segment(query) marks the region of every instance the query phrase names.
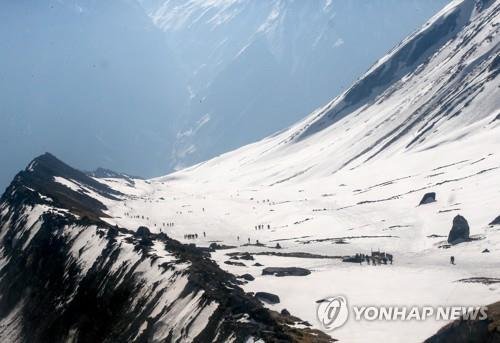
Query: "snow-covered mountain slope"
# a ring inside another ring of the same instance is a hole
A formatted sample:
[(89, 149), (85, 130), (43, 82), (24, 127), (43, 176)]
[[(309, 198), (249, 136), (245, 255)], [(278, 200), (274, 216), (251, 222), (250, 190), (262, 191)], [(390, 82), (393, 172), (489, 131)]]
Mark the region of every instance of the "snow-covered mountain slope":
[[(383, 304), (472, 305), (493, 303), (500, 298), (498, 259), (500, 255), (500, 233), (498, 225), (490, 225), (499, 214), (500, 181), (500, 108), (498, 64), (500, 1), (454, 1), (422, 28), (380, 61), (344, 94), (295, 125), (264, 140), (174, 174), (129, 186), (111, 179), (104, 182), (129, 197), (125, 202), (109, 201), (107, 222), (125, 227), (147, 225), (155, 231), (166, 230), (175, 238), (202, 245), (215, 241), (237, 247), (212, 254), (219, 265), (234, 274), (251, 273), (256, 279), (243, 286), (247, 291), (265, 291), (279, 295), (281, 302), (270, 307), (278, 310), (286, 307), (321, 329), (316, 317), (316, 300), (342, 293), (354, 304)], [(406, 322), (350, 322), (333, 332), (335, 337), (347, 342), (384, 341), (422, 341), (444, 325), (444, 321)], [(380, 250), (394, 254), (395, 264), (390, 266), (361, 266), (341, 262), (340, 257)], [(471, 228), (472, 241), (449, 246), (447, 238), (456, 214), (464, 215)], [(313, 271), (309, 276), (276, 278), (262, 274), (263, 267), (305, 267)], [(250, 252), (255, 261), (240, 260), (236, 266), (228, 253)], [(428, 192), (436, 192), (437, 202), (419, 206), (420, 199)], [(176, 226), (163, 229), (162, 222), (174, 222)], [(186, 234), (199, 234), (196, 239), (186, 239)], [(450, 256), (455, 256), (456, 265), (449, 265)]]
[(449, 0), (419, 1), (377, 0), (361, 2), (330, 0), (268, 0), (264, 1), (244, 0), (139, 0), (157, 26), (164, 31), (167, 43), (186, 72), (187, 84), (191, 96), (189, 108), (179, 123), (176, 149), (171, 157), (177, 167), (199, 162), (262, 138), (291, 124), (344, 90), (379, 57), (385, 53), (446, 4)]
[(25, 170), (18, 174), (0, 201), (0, 338), (2, 342), (237, 342), (252, 342), (262, 340), (267, 342), (332, 341), (327, 335), (310, 329), (297, 318), (264, 309), (258, 300), (240, 289), (242, 281), (223, 271), (209, 259), (209, 251), (182, 244), (163, 233), (152, 233), (144, 227), (131, 230), (109, 225), (99, 219), (105, 201), (116, 201), (124, 195), (67, 166), (48, 153), (34, 160)]
[[(266, 303), (265, 307), (278, 312), (285, 309), (307, 321), (316, 329), (324, 330), (316, 316), (317, 301), (341, 293), (354, 305), (487, 305), (500, 300), (500, 226), (495, 220), (500, 214), (500, 137), (499, 56), (500, 1), (456, 0), (448, 6), (419, 31), (405, 40), (342, 95), (296, 124), (270, 137), (177, 173), (150, 180), (111, 178), (95, 179), (75, 173), (45, 172), (47, 185), (42, 191), (37, 182), (23, 179), (36, 164), (30, 166), (4, 195), (1, 221), (3, 238), (2, 281), (16, 279), (6, 271), (31, 269), (37, 259), (22, 251), (10, 254), (12, 244), (38, 249), (51, 246), (34, 241), (30, 232), (41, 232), (34, 223), (60, 207), (58, 218), (72, 216), (73, 225), (86, 227), (82, 234), (84, 242), (74, 238), (64, 241), (61, 260), (68, 259), (67, 249), (76, 253), (80, 276), (106, 264), (107, 256), (88, 267), (90, 257), (108, 231), (117, 225), (119, 242), (112, 245), (113, 249), (126, 249), (126, 243), (133, 245), (125, 259), (135, 261), (147, 231), (138, 227), (148, 227), (153, 245), (143, 257), (153, 254), (167, 258), (154, 248), (160, 246), (177, 259), (171, 266), (189, 278), (193, 271), (181, 263), (216, 269), (217, 280), (234, 279), (230, 276), (247, 274), (238, 294), (263, 312), (249, 292), (266, 292), (279, 296), (279, 302)], [(433, 335), (447, 321), (356, 321), (351, 318), (346, 324), (332, 332), (332, 336), (346, 342), (420, 342)], [(315, 334), (302, 329), (305, 324), (285, 325), (286, 316), (264, 311), (277, 320), (269, 322), (250, 310), (244, 310), (259, 326), (263, 322), (290, 335)], [(343, 262), (343, 258), (380, 250), (394, 255), (393, 264), (369, 265)], [(470, 237), (459, 244), (448, 244), (448, 235), (456, 214), (464, 215), (470, 227)], [(20, 311), (11, 303), (2, 313), (4, 334), (17, 332)], [(173, 239), (215, 249), (202, 264)], [(307, 275), (275, 277), (266, 273), (266, 267), (301, 267), (311, 272)], [(159, 324), (157, 314), (185, 319), (165, 303), (154, 302), (153, 308), (166, 308), (145, 321)], [(175, 282), (167, 272), (166, 279), (151, 276), (158, 264), (150, 261), (145, 286), (159, 282)], [(182, 339), (188, 340), (191, 317), (180, 322), (168, 320), (170, 332), (179, 332), (172, 328), (184, 327)], [(214, 300), (218, 304), (229, 295), (225, 294), (187, 307), (205, 313)], [(46, 206), (32, 210), (27, 222), (11, 217), (26, 212), (19, 208), (32, 202)], [(138, 330), (127, 329), (119, 338), (151, 333), (139, 315)], [(74, 237), (80, 230), (75, 228), (71, 230), (56, 230), (50, 237)], [(205, 279), (186, 291), (194, 297), (197, 289), (210, 290)], [(135, 302), (126, 297), (124, 308), (148, 306), (148, 302)], [(204, 334), (223, 317), (212, 315), (205, 325)], [(436, 201), (419, 205), (425, 194), (435, 192)], [(186, 297), (178, 298), (175, 286), (165, 292), (182, 303)], [(118, 331), (127, 320), (119, 310)], [(252, 325), (251, 336), (259, 337), (258, 330)], [(30, 290), (41, 283), (27, 282)], [(236, 310), (229, 305), (226, 318)], [(455, 256), (455, 265), (450, 264), (450, 256)], [(12, 204), (19, 204), (17, 210), (10, 210)]]

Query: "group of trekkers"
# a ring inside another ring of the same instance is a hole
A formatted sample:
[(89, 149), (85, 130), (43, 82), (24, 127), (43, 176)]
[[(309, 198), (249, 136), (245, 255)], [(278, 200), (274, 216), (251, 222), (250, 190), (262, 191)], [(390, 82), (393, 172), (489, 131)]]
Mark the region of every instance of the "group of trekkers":
[[(135, 219), (141, 219), (149, 222), (150, 218), (150, 217), (142, 215), (132, 215), (128, 212), (126, 212), (125, 215), (127, 217)], [(162, 227), (174, 227), (174, 222), (163, 222), (162, 225)], [(155, 224), (152, 224), (156, 227), (157, 226), (156, 222)], [(159, 224), (158, 225), (159, 227)]]
[(385, 252), (376, 251), (372, 251), (370, 255), (366, 255), (361, 253), (357, 253), (353, 256), (350, 256), (343, 259), (343, 262), (352, 262), (361, 264), (365, 261), (368, 265), (372, 265), (374, 266), (383, 264), (387, 265), (388, 263), (393, 264), (393, 255)]
[(263, 224), (259, 224), (261, 225), (257, 225), (253, 228), (255, 228), (255, 230), (262, 230), (266, 228), (266, 226), (269, 231), (270, 227), (271, 229), (270, 224), (267, 224), (267, 226)]
[(127, 217), (135, 219), (149, 220), (149, 217), (145, 217), (144, 215), (131, 215), (130, 213), (126, 212), (125, 215)]
[(385, 252), (375, 251), (371, 253), (371, 256), (364, 256), (364, 258), (368, 265), (370, 265), (370, 261), (372, 265), (378, 265), (383, 264), (388, 265), (388, 261), (392, 266), (393, 262), (393, 255)]
[[(198, 234), (196, 233), (192, 234), (186, 234), (184, 235), (184, 239), (198, 239)], [(206, 232), (203, 232), (203, 237), (207, 238), (206, 237)]]

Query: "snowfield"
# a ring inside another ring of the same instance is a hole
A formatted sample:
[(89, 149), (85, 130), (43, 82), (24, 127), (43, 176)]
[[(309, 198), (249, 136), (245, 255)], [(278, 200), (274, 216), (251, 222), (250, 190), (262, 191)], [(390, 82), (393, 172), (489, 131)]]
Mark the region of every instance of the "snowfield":
[[(180, 172), (147, 181), (135, 180), (135, 186), (115, 179), (99, 180), (126, 195), (121, 202), (106, 200), (108, 222), (132, 229), (145, 225), (155, 232), (163, 232), (183, 242), (206, 246), (214, 242), (234, 247), (211, 254), (221, 267), (236, 275), (249, 273), (256, 278), (243, 286), (248, 292), (264, 291), (277, 294), (282, 302), (269, 307), (278, 310), (285, 308), (322, 330), (316, 316), (316, 301), (333, 295), (344, 294), (352, 305), (485, 305), (500, 300), (498, 260), (500, 256), (500, 227), (488, 225), (500, 214), (500, 119), (500, 98), (498, 93), (499, 1), (483, 8), (472, 1), (455, 1), (371, 69), (353, 88), (301, 122), (273, 136)], [(348, 342), (383, 341), (422, 341), (444, 325), (442, 321), (350, 322), (331, 333), (333, 337)], [(380, 90), (358, 100), (357, 105), (344, 106), (353, 90), (363, 88), (376, 70), (403, 62), (399, 53), (439, 29), (446, 29), (450, 24), (448, 18), (455, 18), (456, 24), (445, 42), (439, 41), (429, 48), (417, 67), (407, 64), (406, 72), (392, 75), (396, 80), (388, 86), (380, 84)], [(394, 254), (394, 265), (375, 265), (343, 263), (340, 257), (379, 250)], [(473, 240), (453, 246), (446, 244), (454, 216), (462, 214), (469, 223)], [(305, 267), (313, 272), (307, 276), (262, 276), (262, 268), (269, 267)], [(254, 260), (237, 260), (244, 265), (226, 264), (233, 252), (265, 253), (253, 256)], [(269, 255), (298, 252), (321, 255), (331, 258), (313, 258)], [(436, 192), (436, 202), (418, 206), (426, 192)], [(186, 234), (198, 234), (196, 239), (186, 239)], [(450, 265), (450, 256), (455, 256), (456, 264)]]
[[(219, 250), (212, 256), (222, 268), (236, 275), (251, 273), (256, 279), (243, 286), (246, 291), (264, 291), (279, 295), (281, 302), (270, 307), (276, 310), (286, 309), (321, 329), (316, 317), (316, 301), (337, 294), (345, 295), (351, 304), (364, 305), (384, 304), (397, 305), (486, 305), (500, 299), (500, 284), (466, 283), (458, 280), (474, 278), (500, 278), (498, 263), (500, 256), (500, 227), (487, 225), (499, 214), (498, 202), (500, 195), (500, 158), (497, 151), (500, 144), (499, 124), (481, 133), (430, 149), (401, 154), (371, 162), (353, 170), (345, 169), (329, 175), (322, 170), (300, 175), (272, 186), (274, 178), (260, 178), (262, 174), (286, 173), (291, 176), (296, 175), (305, 166), (267, 163), (246, 165), (240, 161), (241, 175), (234, 177), (237, 161), (232, 153), (188, 171), (148, 181), (137, 180), (133, 189), (122, 183), (118, 188), (115, 180), (106, 180), (107, 184), (129, 195), (125, 201), (107, 204), (112, 217), (105, 220), (132, 229), (144, 224), (156, 232), (165, 232), (176, 239), (204, 247), (214, 242), (237, 247), (227, 250)], [(430, 320), (423, 322), (350, 322), (331, 333), (333, 337), (348, 342), (363, 342), (367, 340), (399, 342), (403, 339), (414, 342), (423, 341), (446, 323)], [(376, 266), (345, 263), (338, 258), (301, 258), (261, 255), (255, 255), (252, 261), (239, 260), (246, 266), (225, 265), (231, 252), (274, 252), (285, 253), (302, 252), (336, 257), (363, 253), (368, 254), (373, 250), (385, 251), (394, 255), (394, 264)], [(476, 240), (445, 248), (453, 217), (458, 214), (465, 216), (471, 228), (471, 234)], [(287, 277), (261, 276), (262, 268), (269, 267), (305, 267), (313, 272), (304, 277)], [(436, 191), (437, 202), (418, 206), (423, 194)], [(186, 240), (183, 235), (197, 233), (198, 239)], [(265, 246), (245, 245), (249, 240), (254, 245), (257, 240)], [(457, 265), (450, 265), (450, 256), (455, 256)], [(163, 223), (174, 223), (174, 227), (164, 227)], [(264, 229), (256, 230), (254, 226), (264, 224)], [(283, 249), (275, 249), (277, 242)], [(304, 148), (304, 159), (309, 156)], [(253, 266), (258, 261), (263, 267)]]
[[(500, 213), (500, 56), (500, 1), (481, 1), (465, 0), (453, 2), (376, 64), (346, 92), (298, 123), (268, 138), (184, 170), (151, 180), (108, 178), (94, 178), (120, 193), (107, 197), (75, 180), (55, 177), (56, 183), (92, 197), (106, 206), (104, 222), (131, 230), (146, 226), (153, 233), (163, 233), (182, 242), (204, 247), (215, 243), (227, 249), (217, 249), (211, 256), (221, 268), (235, 275), (250, 274), (255, 278), (242, 286), (246, 292), (269, 292), (279, 296), (280, 303), (266, 306), (278, 311), (285, 309), (323, 331), (316, 315), (317, 301), (334, 295), (345, 295), (351, 305), (439, 306), (444, 305), (480, 306), (500, 300), (500, 225), (489, 225)], [(327, 333), (343, 342), (422, 342), (447, 323), (442, 321), (356, 321), (351, 318), (343, 327)], [(174, 331), (179, 338), (186, 322), (193, 324), (191, 339), (200, 332), (217, 307), (215, 303), (198, 305), (200, 294), (192, 294), (176, 302), (164, 322), (183, 321)], [(92, 230), (78, 235), (75, 227), (73, 253), (91, 262), (103, 248)], [(394, 255), (393, 264), (373, 265), (343, 262), (342, 257), (381, 251)], [(447, 242), (453, 219), (458, 214), (465, 217), (470, 227), (470, 240), (456, 245)], [(308, 276), (262, 276), (265, 267), (302, 267), (312, 271)], [(161, 282), (164, 277), (148, 264), (136, 268), (147, 280)], [(124, 241), (117, 266), (137, 258)], [(437, 201), (419, 206), (424, 194), (435, 191)], [(160, 263), (172, 259), (160, 246), (155, 246)], [(172, 273), (169, 282), (183, 285), (184, 279), (175, 279)], [(161, 305), (173, 303), (175, 299), (162, 298)], [(233, 258), (249, 252), (249, 258)]]

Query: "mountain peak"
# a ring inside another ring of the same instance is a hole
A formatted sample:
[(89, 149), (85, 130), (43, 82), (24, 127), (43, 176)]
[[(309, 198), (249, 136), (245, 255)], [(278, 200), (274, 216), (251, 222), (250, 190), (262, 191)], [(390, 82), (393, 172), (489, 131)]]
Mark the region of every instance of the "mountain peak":
[(110, 199), (115, 199), (121, 193), (96, 180), (82, 172), (66, 164), (50, 153), (46, 152), (32, 160), (26, 168), (26, 169), (18, 173), (4, 194), (2, 200), (7, 200), (13, 205), (18, 205), (22, 203), (29, 205), (42, 204), (49, 203), (54, 206), (70, 210), (77, 214), (91, 218), (106, 217), (103, 211), (107, 208), (100, 200), (96, 199), (96, 195)]

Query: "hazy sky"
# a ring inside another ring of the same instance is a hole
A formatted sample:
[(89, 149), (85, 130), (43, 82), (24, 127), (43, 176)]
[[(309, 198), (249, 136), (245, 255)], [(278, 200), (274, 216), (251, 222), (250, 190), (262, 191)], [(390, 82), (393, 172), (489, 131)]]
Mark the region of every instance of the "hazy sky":
[[(3, 1), (0, 13), (0, 186), (1, 193), (15, 174), (37, 155), (49, 151), (75, 167), (86, 170), (100, 166), (147, 177), (164, 174), (176, 166), (193, 163), (259, 138), (290, 124), (336, 95), (401, 39), (420, 25), (448, 1), (442, 0), (413, 0), (331, 1), (331, 9), (325, 10), (325, 0), (295, 1), (265, 1), (249, 0), (234, 4), (228, 13), (238, 13), (232, 19), (214, 26), (214, 13), (223, 13), (220, 7), (205, 12), (206, 20), (194, 21), (196, 11), (172, 16), (167, 7), (160, 11), (162, 0), (149, 1), (119, 0), (113, 1), (77, 0), (28, 1)], [(186, 1), (176, 0), (171, 4), (184, 5)]]

